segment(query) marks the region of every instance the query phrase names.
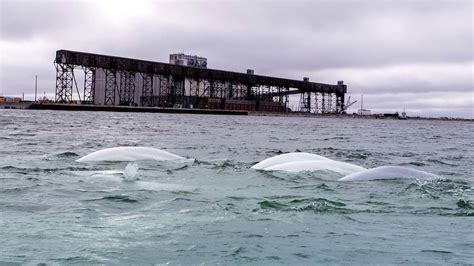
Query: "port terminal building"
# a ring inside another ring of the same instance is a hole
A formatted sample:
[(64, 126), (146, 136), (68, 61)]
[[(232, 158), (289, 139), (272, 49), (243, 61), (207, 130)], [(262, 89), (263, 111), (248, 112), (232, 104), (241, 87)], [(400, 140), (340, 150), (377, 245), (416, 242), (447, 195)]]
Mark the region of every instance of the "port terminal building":
[[(331, 84), (312, 82), (306, 77), (300, 80), (258, 75), (251, 68), (243, 73), (208, 68), (207, 59), (196, 55), (171, 54), (168, 63), (156, 62), (144, 60), (66, 50), (57, 50), (54, 62), (56, 73), (56, 83), (55, 102), (59, 104), (68, 104), (80, 102), (85, 105), (153, 107), (166, 108), (188, 108), (257, 111), (264, 112), (302, 112), (322, 114), (340, 113), (344, 110), (344, 99), (348, 87), (341, 81)], [(289, 107), (289, 99), (290, 95), (297, 95), (291, 97), (298, 98), (299, 106), (292, 111)]]

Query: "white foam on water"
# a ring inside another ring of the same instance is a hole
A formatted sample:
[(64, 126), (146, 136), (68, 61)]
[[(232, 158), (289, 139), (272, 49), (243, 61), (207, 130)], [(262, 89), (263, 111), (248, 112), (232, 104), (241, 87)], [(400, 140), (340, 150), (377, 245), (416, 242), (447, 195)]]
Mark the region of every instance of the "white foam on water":
[(133, 162), (130, 163), (129, 162), (124, 171), (124, 177), (126, 181), (131, 181), (139, 179), (137, 177), (139, 168), (137, 163)]
[(108, 176), (121, 175), (125, 172), (122, 170), (96, 170), (92, 171), (70, 171), (68, 172), (78, 176), (90, 177), (95, 176)]
[(196, 189), (195, 187), (185, 185), (169, 183), (164, 183), (145, 181), (137, 181), (136, 183), (135, 181), (135, 186), (140, 189), (154, 191), (185, 191), (190, 192)]
[(433, 174), (427, 172), (399, 166), (382, 166), (351, 174), (344, 177), (337, 181), (351, 181), (355, 182), (360, 181), (382, 180), (401, 179), (427, 180), (429, 181), (439, 179), (439, 177)]

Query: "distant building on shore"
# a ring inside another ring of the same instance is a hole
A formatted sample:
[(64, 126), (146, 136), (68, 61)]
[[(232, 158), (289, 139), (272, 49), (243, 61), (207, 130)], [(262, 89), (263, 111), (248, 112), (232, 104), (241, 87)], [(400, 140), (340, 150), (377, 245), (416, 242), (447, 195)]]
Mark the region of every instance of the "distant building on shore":
[(371, 110), (365, 109), (359, 109), (357, 112), (358, 115), (363, 115), (361, 116), (367, 115), (371, 115)]
[(361, 95), (361, 107), (358, 111), (357, 114), (362, 116), (366, 116), (371, 115), (371, 111), (368, 109), (364, 109), (363, 106), (363, 95)]
[(20, 103), (22, 100), (22, 98), (18, 97), (10, 97), (0, 96), (0, 103)]
[(30, 106), (32, 102), (26, 102), (21, 99), (23, 98), (17, 97), (10, 97), (0, 96), (0, 109), (25, 109), (29, 107), (29, 104)]

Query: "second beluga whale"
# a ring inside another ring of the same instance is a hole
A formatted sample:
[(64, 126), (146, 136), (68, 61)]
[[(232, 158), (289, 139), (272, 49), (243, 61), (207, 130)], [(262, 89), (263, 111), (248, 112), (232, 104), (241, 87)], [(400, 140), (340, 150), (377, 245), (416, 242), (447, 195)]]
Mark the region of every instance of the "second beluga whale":
[(365, 170), (365, 168), (352, 164), (338, 161), (327, 158), (326, 157), (314, 154), (301, 152), (296, 152), (292, 153), (287, 153), (268, 158), (258, 163), (251, 167), (253, 169), (268, 171), (282, 171), (291, 172), (314, 171), (322, 171), (327, 170), (343, 174), (350, 174)]
[(400, 166), (382, 166), (350, 174), (338, 180), (339, 181), (348, 181), (357, 182), (361, 181), (384, 180), (408, 179), (415, 180), (425, 180), (432, 181), (441, 178), (431, 173)]

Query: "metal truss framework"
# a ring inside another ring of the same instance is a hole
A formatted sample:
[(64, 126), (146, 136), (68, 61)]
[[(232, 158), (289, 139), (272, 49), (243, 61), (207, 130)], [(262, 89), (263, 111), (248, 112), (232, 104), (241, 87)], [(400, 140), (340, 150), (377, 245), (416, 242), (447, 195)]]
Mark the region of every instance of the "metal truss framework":
[(134, 105), (135, 85), (135, 74), (134, 72), (126, 71), (121, 71), (120, 74), (120, 89), (119, 91), (120, 101), (119, 105), (126, 105), (130, 106)]
[(114, 70), (105, 69), (105, 74), (106, 78), (105, 83), (105, 90), (104, 105), (115, 105), (116, 101), (116, 91), (118, 90), (117, 81), (117, 72), (118, 71)]
[[(283, 107), (283, 111), (288, 107), (290, 95), (300, 95), (299, 109), (295, 111), (323, 114), (340, 112), (343, 108), (346, 86), (341, 82), (335, 85), (293, 80), (218, 70), (206, 69), (201, 69), (155, 62), (62, 50), (56, 52), (56, 103), (72, 103), (74, 85), (77, 86), (74, 75), (74, 68), (81, 68), (84, 72), (84, 82), (83, 103), (97, 104), (96, 93), (105, 97), (100, 104), (111, 105), (134, 105), (168, 107), (188, 107), (207, 108), (208, 99), (222, 99), (220, 106), (225, 108), (225, 102), (235, 103), (239, 101), (256, 103), (256, 111), (262, 104), (266, 106), (273, 105)], [(96, 80), (98, 68), (105, 72), (105, 84), (101, 83), (100, 88)], [(140, 88), (141, 94), (136, 96), (136, 88)], [(136, 97), (140, 98), (140, 102), (136, 102)], [(78, 90), (79, 100), (81, 96)]]
[(149, 73), (141, 73), (142, 81), (142, 91), (141, 104), (144, 106), (153, 106), (153, 80), (153, 74)]
[(341, 103), (341, 98), (334, 93), (302, 93), (300, 97), (299, 110), (296, 111), (304, 112), (320, 114), (324, 114), (339, 113), (344, 109)]
[(94, 104), (95, 93), (96, 73), (96, 68), (94, 67), (83, 67), (84, 73), (84, 99), (83, 97), (84, 103), (90, 104)]
[(171, 100), (171, 88), (172, 80), (170, 76), (164, 76), (160, 75), (161, 76), (158, 76), (159, 81), (158, 100), (154, 103), (158, 106), (165, 107), (171, 107), (173, 104)]
[(60, 103), (70, 103), (74, 100), (72, 98), (73, 96), (74, 74), (74, 66), (69, 64), (59, 63), (55, 63), (56, 71), (56, 91), (55, 102)]

